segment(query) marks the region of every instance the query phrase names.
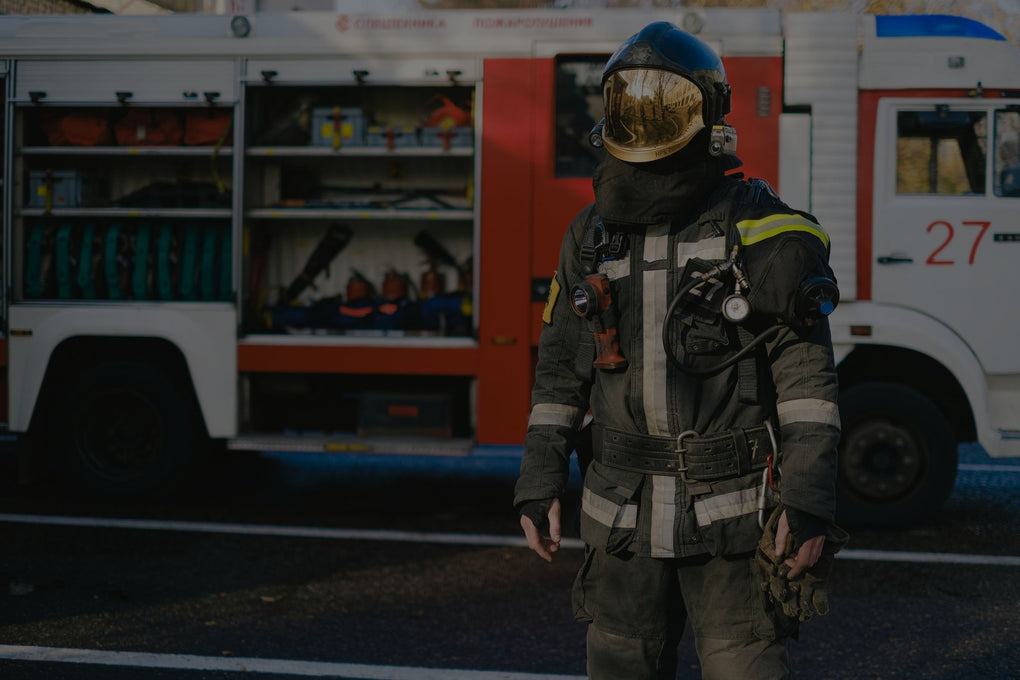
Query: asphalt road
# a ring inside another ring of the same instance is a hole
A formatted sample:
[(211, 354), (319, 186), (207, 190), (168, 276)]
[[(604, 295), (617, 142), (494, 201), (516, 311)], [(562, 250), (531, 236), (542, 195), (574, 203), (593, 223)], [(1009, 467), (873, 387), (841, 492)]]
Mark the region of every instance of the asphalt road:
[[(12, 461), (0, 458), (0, 678), (139, 680), (237, 678), (241, 671), (267, 680), (303, 677), (462, 680), (547, 680), (584, 675), (584, 628), (570, 617), (569, 589), (582, 555), (573, 539), (550, 566), (523, 548), (510, 500), (518, 460), (510, 456), (460, 459), (234, 454), (209, 470), (182, 497), (131, 503), (84, 501), (44, 483), (18, 487)], [(982, 680), (1020, 677), (1020, 460), (993, 461), (975, 447), (964, 447), (958, 483), (947, 505), (931, 521), (898, 530), (854, 529), (850, 547), (838, 558), (831, 591), (832, 614), (809, 621), (791, 649), (799, 678)], [(700, 678), (690, 639), (681, 648), (681, 677)], [(576, 511), (579, 494), (576, 479), (565, 505), (568, 518)]]

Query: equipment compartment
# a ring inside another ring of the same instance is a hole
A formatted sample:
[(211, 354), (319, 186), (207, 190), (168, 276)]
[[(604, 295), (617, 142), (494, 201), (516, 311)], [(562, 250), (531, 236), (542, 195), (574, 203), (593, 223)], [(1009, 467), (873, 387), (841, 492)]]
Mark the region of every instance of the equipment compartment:
[(231, 107), (204, 105), (53, 106), (47, 103), (14, 106), (15, 151), (12, 194), (14, 229), (13, 285), (16, 300), (70, 300), (225, 301), (233, 298), (232, 208), (233, 166), (233, 111)]
[(249, 83), (246, 98), (245, 196), (244, 327), (248, 333), (330, 334), (356, 336), (472, 336), (474, 332), (475, 170), (473, 111), (474, 88), (465, 86), (289, 85), (276, 81)]

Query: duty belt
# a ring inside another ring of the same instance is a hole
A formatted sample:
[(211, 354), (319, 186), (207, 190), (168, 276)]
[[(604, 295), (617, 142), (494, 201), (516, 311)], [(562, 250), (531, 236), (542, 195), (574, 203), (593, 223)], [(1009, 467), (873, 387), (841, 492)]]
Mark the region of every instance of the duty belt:
[(704, 436), (690, 430), (675, 437), (665, 437), (633, 433), (596, 425), (593, 438), (594, 460), (611, 467), (643, 473), (679, 476), (685, 481), (709, 481), (738, 477), (767, 467), (770, 457), (776, 453), (771, 424), (765, 424), (748, 428), (735, 428), (725, 432)]

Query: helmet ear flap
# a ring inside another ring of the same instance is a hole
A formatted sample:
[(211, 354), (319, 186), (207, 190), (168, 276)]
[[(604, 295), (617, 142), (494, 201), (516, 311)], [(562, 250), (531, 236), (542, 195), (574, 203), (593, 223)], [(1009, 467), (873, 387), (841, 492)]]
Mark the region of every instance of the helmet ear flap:
[(715, 92), (712, 98), (713, 104), (719, 109), (712, 112), (714, 117), (713, 123), (721, 123), (723, 118), (731, 112), (731, 87), (727, 82), (716, 81), (713, 85)]

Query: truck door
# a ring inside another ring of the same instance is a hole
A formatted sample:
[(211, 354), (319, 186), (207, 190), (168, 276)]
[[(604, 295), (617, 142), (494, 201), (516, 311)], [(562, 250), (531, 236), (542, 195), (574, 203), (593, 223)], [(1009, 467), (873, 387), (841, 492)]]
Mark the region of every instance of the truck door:
[(872, 282), (873, 301), (912, 309), (939, 320), (968, 343), (988, 374), (1017, 372), (1018, 364), (1010, 339), (1020, 336), (1020, 315), (1003, 307), (1020, 282), (1020, 270), (1015, 266), (1020, 250), (1020, 105), (999, 100), (926, 100), (886, 99), (879, 104), (876, 131), (874, 211), (873, 215)]

